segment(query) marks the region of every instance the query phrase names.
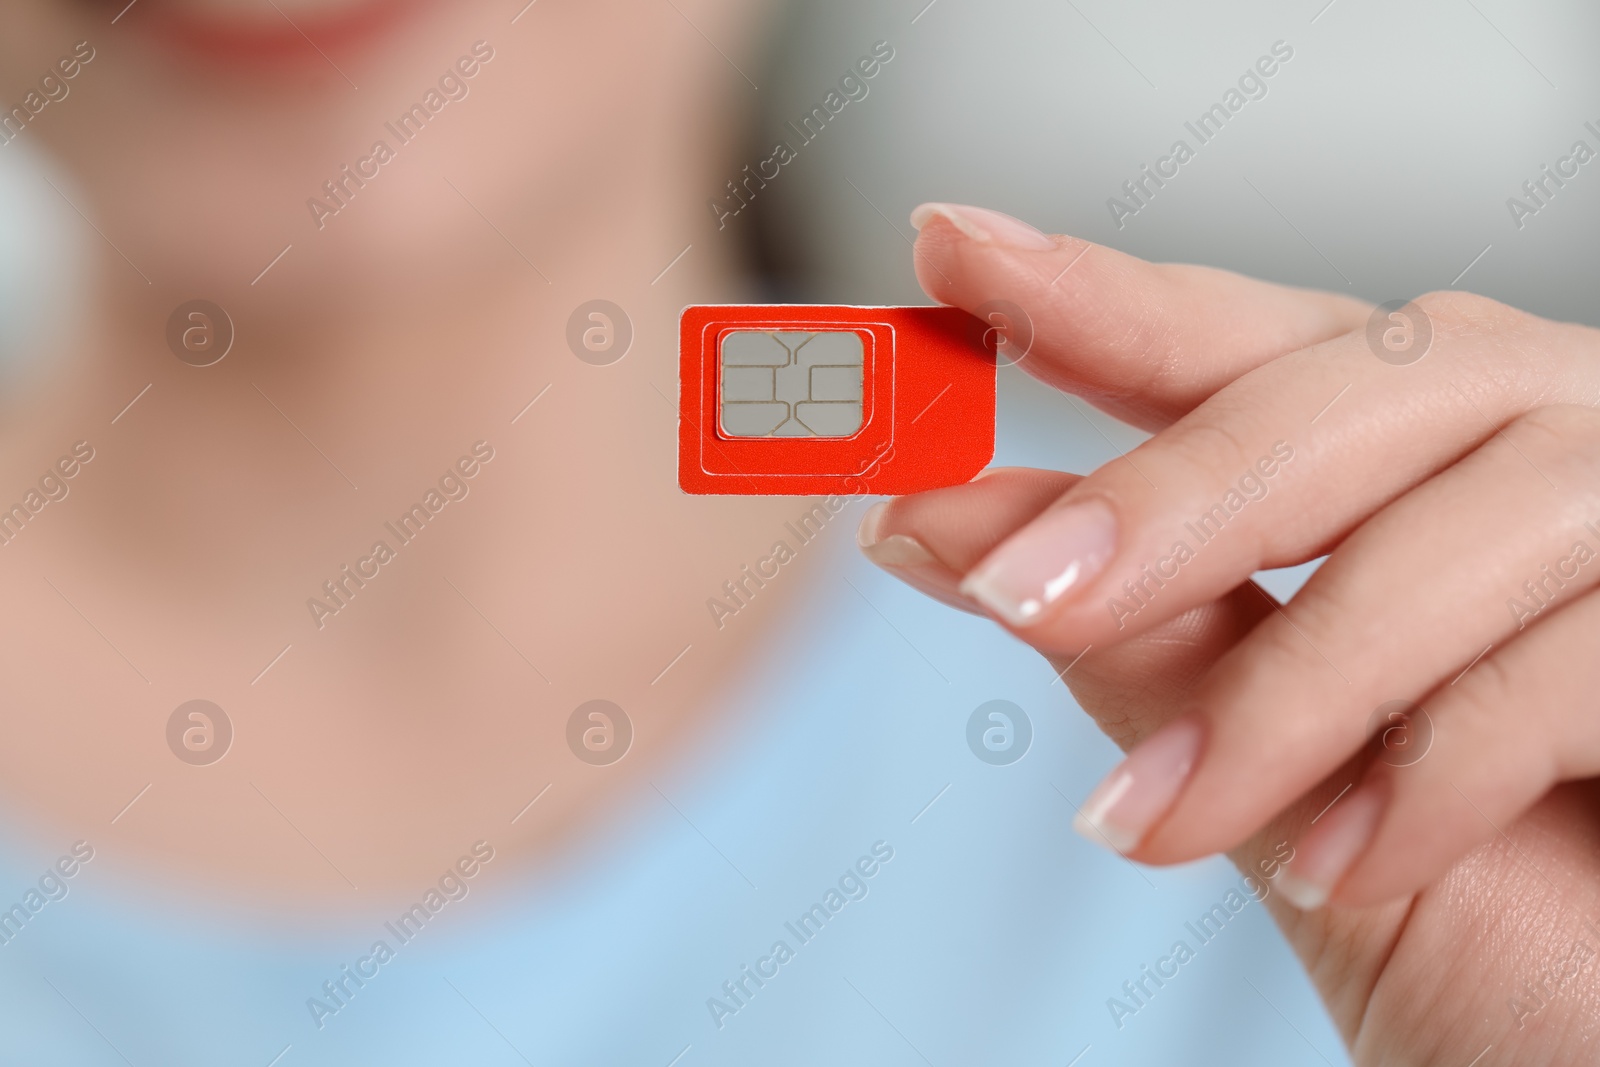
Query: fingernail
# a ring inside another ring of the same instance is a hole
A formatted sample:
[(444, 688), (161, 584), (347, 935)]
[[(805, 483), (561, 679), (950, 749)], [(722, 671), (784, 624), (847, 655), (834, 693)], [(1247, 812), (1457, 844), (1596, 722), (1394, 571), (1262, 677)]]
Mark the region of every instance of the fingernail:
[(1048, 608), (1097, 575), (1114, 554), (1117, 533), (1115, 516), (1108, 505), (1096, 499), (1049, 509), (986, 556), (961, 584), (961, 592), (975, 599), (1010, 625), (1020, 628), (1036, 623)]
[(1049, 236), (1024, 222), (1001, 212), (972, 206), (943, 203), (923, 203), (913, 210), (910, 219), (912, 226), (919, 231), (936, 215), (944, 217), (964, 234), (973, 240), (1016, 249), (1037, 251), (1052, 250), (1057, 246)]
[(881, 501), (872, 505), (864, 515), (858, 527), (857, 536), (858, 546), (865, 550), (876, 544), (881, 538), (882, 525), (887, 515), (889, 505), (889, 501)]
[(883, 535), (883, 527), (887, 514), (889, 503), (885, 501), (873, 505), (864, 516), (857, 533), (858, 545), (869, 560), (880, 566), (895, 567), (923, 567), (931, 564), (948, 571), (922, 543), (909, 535), (899, 534)]
[(1192, 771), (1202, 746), (1203, 728), (1199, 720), (1189, 715), (1164, 727), (1140, 745), (1090, 794), (1074, 820), (1074, 830), (1097, 844), (1108, 844), (1120, 854), (1135, 849), (1156, 823), (1169, 811)]
[(1328, 810), (1305, 838), (1296, 845), (1294, 859), (1280, 871), (1277, 888), (1290, 903), (1303, 911), (1315, 910), (1326, 904), (1336, 886), (1374, 837), (1388, 800), (1388, 784), (1380, 779), (1367, 783)]
[(984, 616), (980, 606), (959, 592), (960, 576), (931, 553), (923, 543), (912, 536), (901, 534), (883, 534), (883, 528), (889, 506), (888, 502), (880, 502), (872, 507), (863, 518), (857, 534), (858, 545), (870, 561), (915, 588), (941, 602), (972, 614)]
[(875, 564), (881, 567), (897, 567), (908, 568), (938, 565), (937, 559), (918, 541), (910, 536), (895, 534), (873, 544), (863, 547), (864, 554)]
[(889, 534), (883, 537), (883, 522), (890, 512), (890, 501), (878, 501), (861, 518), (861, 525), (856, 532), (856, 544), (861, 545), (861, 553), (879, 566), (910, 566), (943, 565), (924, 544), (908, 534)]

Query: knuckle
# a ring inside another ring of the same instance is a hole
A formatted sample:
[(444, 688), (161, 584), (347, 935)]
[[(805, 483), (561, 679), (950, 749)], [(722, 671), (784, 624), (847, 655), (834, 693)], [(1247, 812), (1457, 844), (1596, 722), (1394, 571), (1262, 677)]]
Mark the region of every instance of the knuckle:
[(1302, 677), (1333, 677), (1333, 670), (1319, 649), (1327, 646), (1330, 625), (1339, 626), (1341, 606), (1326, 596), (1302, 594), (1287, 603), (1271, 610), (1230, 655), (1228, 668), (1206, 678), (1202, 685), (1209, 704), (1214, 702), (1220, 707), (1244, 703), (1243, 694), (1273, 690), (1284, 679)]
[(1600, 436), (1600, 410), (1579, 404), (1554, 404), (1534, 409), (1520, 416), (1514, 423), (1519, 432), (1543, 433), (1568, 446), (1577, 441), (1586, 441)]
[(1437, 331), (1450, 335), (1490, 335), (1506, 333), (1516, 329), (1528, 319), (1528, 314), (1493, 299), (1469, 292), (1445, 290), (1430, 292), (1419, 297), (1413, 302), (1427, 315)]
[(1175, 433), (1170, 430), (1166, 436), (1173, 454), (1196, 468), (1196, 473), (1211, 480), (1226, 479), (1235, 475), (1235, 471), (1253, 462), (1262, 449), (1256, 415), (1253, 411), (1219, 394), (1208, 401), (1202, 417), (1189, 420)]
[(1338, 671), (1320, 650), (1335, 644), (1335, 637), (1355, 624), (1368, 628), (1376, 625), (1359, 596), (1347, 583), (1325, 581), (1310, 585), (1283, 607), (1271, 626), (1261, 628), (1264, 637), (1269, 635), (1276, 657), (1292, 670)]
[(1452, 709), (1452, 715), (1459, 717), (1473, 716), (1487, 718), (1495, 716), (1515, 693), (1517, 687), (1515, 678), (1500, 655), (1487, 655), (1469, 671), (1457, 695), (1458, 708)]
[[(1551, 725), (1540, 703), (1524, 700), (1530, 681), (1517, 667), (1515, 659), (1497, 649), (1472, 667), (1448, 692), (1430, 702), (1441, 741), (1449, 749), (1459, 749), (1459, 743), (1451, 739), (1502, 736), (1503, 744), (1496, 758), (1523, 764), (1529, 774), (1552, 774), (1552, 767), (1538, 763), (1551, 757), (1547, 747)], [(1519, 720), (1512, 736), (1505, 736), (1503, 721), (1508, 715), (1517, 716)]]
[(1511, 422), (1504, 431), (1509, 445), (1522, 455), (1513, 457), (1520, 463), (1526, 460), (1542, 470), (1570, 472), (1581, 484), (1594, 485), (1600, 477), (1600, 450), (1595, 447), (1600, 441), (1600, 411), (1577, 404), (1558, 404), (1537, 408), (1521, 415)]
[[(1421, 702), (1424, 710), (1429, 715), (1443, 751), (1449, 753), (1458, 750), (1462, 739), (1491, 735), (1496, 732), (1496, 724), (1505, 716), (1518, 690), (1518, 681), (1497, 649), (1470, 667), (1457, 683)], [(1535, 722), (1524, 723), (1526, 729), (1539, 730), (1542, 726)]]

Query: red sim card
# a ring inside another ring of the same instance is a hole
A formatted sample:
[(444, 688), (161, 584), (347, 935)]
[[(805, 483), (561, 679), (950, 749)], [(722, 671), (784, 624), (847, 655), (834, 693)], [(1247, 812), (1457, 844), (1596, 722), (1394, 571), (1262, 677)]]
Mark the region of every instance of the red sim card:
[(996, 360), (990, 344), (994, 330), (961, 309), (948, 307), (867, 307), (820, 305), (688, 306), (680, 319), (679, 487), (691, 494), (793, 495), (903, 494), (967, 482), (989, 463), (994, 449)]

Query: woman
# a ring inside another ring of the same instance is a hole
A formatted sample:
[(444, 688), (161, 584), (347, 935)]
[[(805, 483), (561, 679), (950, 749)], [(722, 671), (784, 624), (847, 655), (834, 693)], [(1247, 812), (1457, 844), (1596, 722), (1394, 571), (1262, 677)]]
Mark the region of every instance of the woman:
[[(762, 11), (749, 5), (291, 3), (35, 3), (16, 10), (1, 47), (14, 104), (6, 152), (43, 152), (54, 164), (33, 185), (75, 223), (91, 273), (6, 422), (5, 471), (25, 514), (8, 527), (6, 803), (31, 840), (13, 850), (20, 915), (6, 929), (14, 1056), (81, 1063), (545, 1058), (615, 1062), (658, 1048), (660, 1060), (906, 1056), (916, 992), (855, 950), (836, 979), (807, 907), (835, 892), (827, 934), (924, 947), (923, 966), (995, 975), (1018, 960), (983, 944), (1049, 936), (1033, 921), (972, 941), (966, 922), (941, 930), (930, 896), (899, 931), (894, 863), (993, 861), (984, 892), (1017, 882), (1019, 841), (1003, 832), (918, 852), (907, 835), (936, 832), (935, 781), (868, 759), (842, 764), (851, 788), (806, 782), (805, 804), (835, 813), (825, 832), (782, 804), (751, 805), (791, 763), (739, 765), (739, 754), (809, 740), (791, 715), (726, 738), (705, 728), (714, 682), (749, 669), (734, 704), (777, 705), (770, 677), (804, 683), (799, 666), (754, 644), (806, 580), (775, 584), (717, 629), (704, 605), (793, 516), (795, 502), (684, 500), (671, 478), (672, 324), (681, 305), (746, 297), (736, 248), (704, 204), (738, 169), (718, 131), (737, 126)], [(1397, 1013), (1417, 1000), (1372, 981), (1383, 943), (1316, 962), (1337, 1017), (1394, 1021), (1360, 1036), (1382, 1051), (1431, 1031)], [(1003, 983), (1030, 1032), (1007, 1045), (1006, 1026), (964, 1026), (940, 1046), (953, 1059), (1034, 1052), (1052, 1006), (1015, 976)], [(827, 679), (807, 710), (848, 706), (872, 740), (871, 698), (910, 700), (942, 683), (896, 665), (875, 687)], [(608, 824), (606, 812), (631, 814), (638, 855), (607, 846), (579, 879), (541, 873)], [(851, 821), (843, 799), (925, 785), (895, 826)], [(667, 756), (711, 737), (723, 752), (711, 785), (673, 771)], [(1041, 482), (1001, 477), (991, 522), (1026, 512)], [(905, 526), (945, 565), (974, 563), (944, 542), (945, 527)], [(754, 866), (729, 844), (753, 833), (785, 842)], [(717, 953), (700, 953), (705, 927), (671, 917), (721, 912)], [(770, 1018), (824, 1020), (777, 1043)], [(1114, 653), (1096, 667), (1110, 692), (1127, 693)], [(1102, 1025), (1111, 982), (1082, 997)], [(842, 731), (809, 738), (819, 755), (838, 751)], [(822, 545), (791, 573), (822, 575)], [(1063, 1062), (1083, 1047), (1063, 1029), (1055, 1038)], [(1283, 352), (1319, 338), (1272, 331)], [(942, 221), (927, 236), (965, 254)], [(780, 634), (830, 625), (813, 613)], [(1536, 1021), (1565, 1018), (1554, 998)]]

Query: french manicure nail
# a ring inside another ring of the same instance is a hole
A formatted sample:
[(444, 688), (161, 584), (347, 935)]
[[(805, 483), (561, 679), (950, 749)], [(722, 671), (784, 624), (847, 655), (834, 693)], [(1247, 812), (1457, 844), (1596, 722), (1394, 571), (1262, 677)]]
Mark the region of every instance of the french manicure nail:
[(1198, 718), (1187, 716), (1167, 725), (1141, 744), (1088, 796), (1073, 822), (1074, 829), (1088, 839), (1124, 854), (1138, 847), (1154, 825), (1167, 814), (1191, 774), (1202, 745), (1203, 728)]
[(1097, 499), (1050, 509), (1000, 545), (975, 567), (961, 584), (961, 592), (979, 602), (1010, 625), (1020, 628), (1036, 624), (1049, 608), (1098, 574), (1115, 552), (1117, 531), (1115, 516), (1108, 505)]
[(942, 566), (921, 542), (907, 535), (894, 534), (863, 548), (863, 552), (871, 562), (881, 567), (917, 568), (931, 565)]
[(878, 501), (861, 518), (861, 525), (856, 532), (856, 544), (861, 545), (861, 553), (879, 566), (935, 566), (949, 570), (928, 550), (928, 546), (908, 534), (883, 534), (883, 522), (890, 512), (890, 501)]
[(903, 534), (883, 534), (883, 528), (887, 515), (889, 503), (885, 501), (874, 504), (864, 516), (857, 533), (858, 545), (869, 560), (881, 567), (919, 568), (933, 565), (945, 573), (953, 581), (955, 576), (916, 538)]
[(889, 501), (879, 501), (869, 508), (858, 527), (857, 536), (858, 546), (865, 550), (877, 543), (882, 538), (881, 530), (889, 508)]
[(884, 534), (883, 530), (889, 504), (881, 501), (868, 510), (858, 530), (857, 541), (864, 555), (872, 562), (918, 590), (944, 603), (981, 617), (984, 613), (979, 606), (959, 593), (960, 576), (931, 553), (922, 542), (911, 536), (903, 534)]
[(1039, 251), (1054, 250), (1057, 244), (1050, 237), (1025, 222), (1000, 212), (985, 208), (945, 203), (924, 203), (913, 210), (910, 219), (912, 226), (919, 231), (936, 215), (945, 218), (972, 240), (1022, 250)]
[(1294, 858), (1282, 869), (1278, 878), (1278, 889), (1289, 902), (1301, 910), (1315, 910), (1326, 904), (1336, 886), (1373, 838), (1388, 800), (1388, 785), (1380, 779), (1366, 784), (1332, 807), (1306, 837), (1296, 847)]

